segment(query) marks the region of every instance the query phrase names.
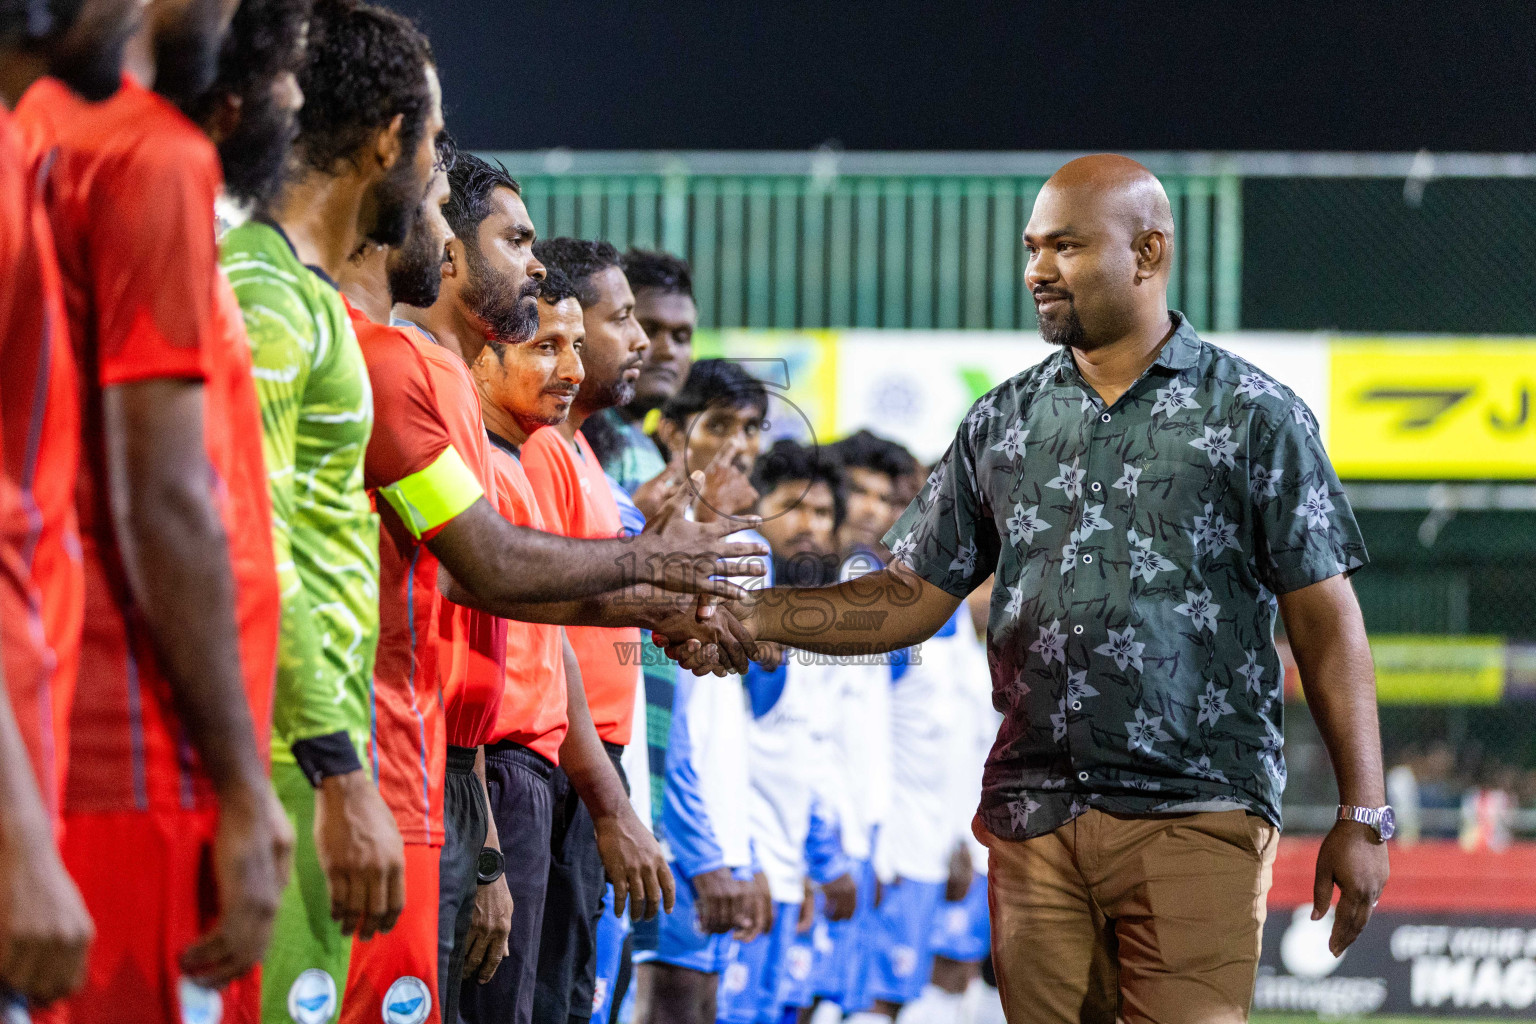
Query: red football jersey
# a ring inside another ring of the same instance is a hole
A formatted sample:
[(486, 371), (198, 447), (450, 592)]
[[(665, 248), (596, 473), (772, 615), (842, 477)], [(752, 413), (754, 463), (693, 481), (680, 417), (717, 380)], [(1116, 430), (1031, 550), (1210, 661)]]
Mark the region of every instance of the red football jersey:
[(370, 750), (379, 787), (407, 843), (437, 845), (443, 841), (443, 797), (447, 736), (437, 623), (439, 618), (438, 561), (424, 542), (485, 493), (484, 488), (445, 420), (436, 381), (424, 352), (430, 343), (417, 341), (410, 329), (376, 324), (348, 303), (374, 394), (374, 427), (366, 454), (365, 480), (380, 514), (380, 636), (374, 670), (375, 715)]
[[(546, 427), (536, 431), (522, 447), (522, 465), (551, 530), (572, 537), (592, 539), (614, 538), (622, 534), (619, 510), (599, 461), (581, 433), (576, 433), (577, 452), (556, 428)], [(587, 699), (597, 733), (606, 742), (624, 747), (631, 741), (635, 694), (640, 677), (639, 659), (621, 653), (640, 651), (640, 631), (636, 628), (572, 627), (566, 631), (579, 665)]]
[[(266, 534), (270, 525), (249, 500), (236, 497), (260, 444), (249, 406), (219, 382), (231, 381), (229, 317), (216, 315), (221, 291), (212, 207), (222, 181), (217, 153), (202, 132), (169, 102), (126, 78), (117, 94), (102, 103), (87, 104), (58, 82), (44, 78), (33, 85), (17, 106), (16, 117), (33, 158), (48, 171), (45, 186), (75, 359), (81, 375), (82, 450), (76, 492), (86, 590), (78, 685), (72, 714), (66, 810), (81, 812), (212, 805), (212, 792), (177, 717), (171, 691), (129, 591), (107, 504), (102, 411), (103, 389), (152, 379), (181, 378), (204, 382), (205, 426), (215, 494), (231, 536)], [(243, 669), (257, 729), (264, 734), (272, 684), (270, 664), (247, 652), (276, 647), (276, 620), (245, 609), (262, 603), (272, 564), (231, 544), (241, 615), (262, 636), (242, 636)]]
[[(526, 746), (558, 765), (559, 749), (568, 731), (566, 679), (559, 626), (508, 620), (505, 667), (505, 687), (490, 741), (508, 740)], [(512, 524), (542, 530), (547, 529), (535, 495), (517, 457), (494, 443), (489, 450), (492, 470), (496, 476), (498, 511)]]
[(10, 486), (10, 497), (0, 519), (0, 544), (10, 550), (11, 595), (7, 600), (6, 677), (15, 714), (38, 775), (40, 789), (50, 810), (57, 814), (68, 750), (67, 729), (78, 656), (84, 586), (74, 502), (80, 430), (77, 385), (51, 232), (33, 168), (9, 114), (0, 107), (0, 266), (7, 268), (0, 287), (0, 408), (4, 412), (0, 438), (0, 473)]
[[(506, 620), (444, 600), (439, 611), (440, 672), (446, 701), (448, 743), (469, 748), (487, 743), (493, 730), (505, 683), (504, 666), (507, 631)], [(478, 396), (467, 368), (457, 355), (424, 339), (419, 344), (432, 373), (443, 416), (454, 442), (493, 503), (497, 500)]]

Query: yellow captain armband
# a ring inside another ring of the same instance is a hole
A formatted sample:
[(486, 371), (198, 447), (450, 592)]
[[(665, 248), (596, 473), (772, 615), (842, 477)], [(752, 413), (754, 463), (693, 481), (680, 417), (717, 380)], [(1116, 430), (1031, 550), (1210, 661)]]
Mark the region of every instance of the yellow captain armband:
[(426, 468), (379, 490), (413, 535), (418, 538), (452, 520), (485, 494), (482, 487), (454, 447), (450, 445)]

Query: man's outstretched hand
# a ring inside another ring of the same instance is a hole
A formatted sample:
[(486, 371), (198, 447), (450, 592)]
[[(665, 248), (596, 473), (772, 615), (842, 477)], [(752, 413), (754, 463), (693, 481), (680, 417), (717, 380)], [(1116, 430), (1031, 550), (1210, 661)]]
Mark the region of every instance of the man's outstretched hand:
[[(757, 518), (723, 519), (710, 523), (693, 522), (686, 517), (686, 510), (695, 495), (689, 487), (679, 488), (665, 501), (637, 539), (637, 582), (650, 584), (664, 590), (729, 599), (744, 598), (746, 590), (726, 577), (760, 577), (766, 575), (767, 545), (757, 542), (727, 542), (723, 538), (760, 522)], [(693, 489), (703, 486), (703, 473), (692, 475)]]
[(1386, 845), (1378, 840), (1370, 827), (1355, 821), (1338, 821), (1328, 834), (1319, 851), (1315, 876), (1312, 920), (1320, 920), (1325, 916), (1332, 901), (1333, 889), (1337, 886), (1340, 896), (1329, 944), (1330, 951), (1338, 958), (1351, 945), (1364, 929), (1389, 877), (1389, 859)]

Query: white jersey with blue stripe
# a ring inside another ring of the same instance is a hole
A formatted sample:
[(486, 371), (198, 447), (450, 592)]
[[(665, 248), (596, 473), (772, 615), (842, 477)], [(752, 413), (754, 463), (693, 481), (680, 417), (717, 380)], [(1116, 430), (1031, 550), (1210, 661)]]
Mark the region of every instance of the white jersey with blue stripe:
[[(977, 644), (967, 608), (963, 603), (939, 631), (921, 645), (893, 655), (890, 671), (892, 790), (890, 811), (879, 834), (876, 867), (882, 879), (901, 878), (928, 883), (943, 882), (949, 875), (949, 861), (959, 839), (953, 802), (957, 775), (970, 774), (973, 754), (959, 752), (959, 739), (971, 731), (965, 724), (971, 717), (962, 680), (975, 671), (974, 650)], [(974, 809), (977, 793), (972, 793), (967, 804)]]
[[(746, 695), (739, 676), (698, 676), (679, 668), (668, 743), (662, 829), (669, 857), (688, 878), (723, 867), (748, 868), (753, 862), (748, 800), (750, 789), (747, 729), (749, 714)], [(750, 588), (771, 585), (771, 578), (736, 578), (736, 582)], [(749, 530), (732, 535), (729, 539), (766, 543), (759, 534)]]

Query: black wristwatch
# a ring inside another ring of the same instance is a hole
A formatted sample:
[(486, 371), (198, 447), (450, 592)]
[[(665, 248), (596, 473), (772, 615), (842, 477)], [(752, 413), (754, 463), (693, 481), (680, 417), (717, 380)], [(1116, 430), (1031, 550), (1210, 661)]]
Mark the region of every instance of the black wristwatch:
[(498, 848), (486, 847), (479, 852), (477, 863), (477, 880), (479, 885), (491, 884), (503, 875), (505, 866), (504, 856)]

